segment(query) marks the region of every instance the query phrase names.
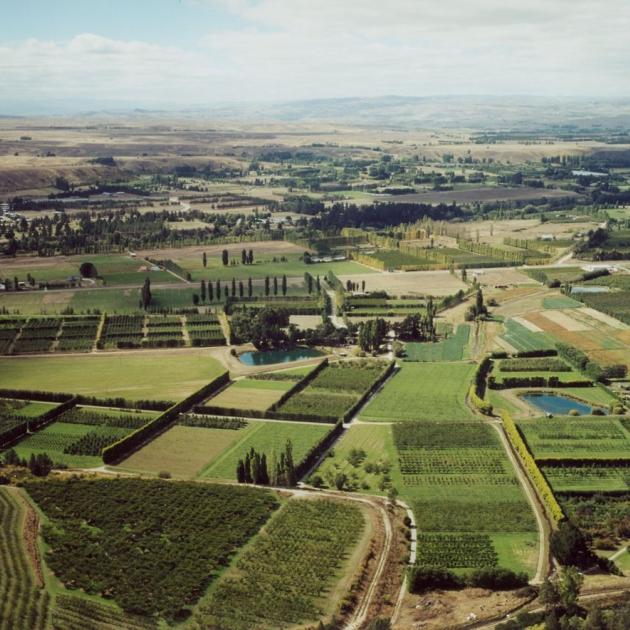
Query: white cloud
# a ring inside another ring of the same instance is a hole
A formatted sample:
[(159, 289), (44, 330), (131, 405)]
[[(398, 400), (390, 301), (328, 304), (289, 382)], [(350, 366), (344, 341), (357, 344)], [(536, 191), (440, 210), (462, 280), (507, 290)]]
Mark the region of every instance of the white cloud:
[(192, 12), (197, 4), (213, 4), (231, 13), (240, 27), (215, 29), (210, 24), (203, 42), (193, 42), (185, 49), (133, 41), (120, 41), (85, 32), (67, 41), (26, 40), (12, 46), (0, 44), (0, 89), (5, 93), (27, 99), (63, 98), (113, 102), (135, 102), (139, 106), (155, 104), (194, 105), (226, 100), (247, 101), (349, 96), (456, 94), (560, 94), (594, 96), (630, 96), (630, 46), (627, 34), (630, 29), (630, 4), (625, 0), (521, 0), (389, 0), (209, 0), (188, 0), (186, 9)]

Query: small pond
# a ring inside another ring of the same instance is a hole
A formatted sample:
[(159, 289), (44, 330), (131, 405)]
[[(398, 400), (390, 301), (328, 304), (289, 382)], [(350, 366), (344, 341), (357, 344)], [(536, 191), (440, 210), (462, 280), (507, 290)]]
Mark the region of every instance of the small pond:
[(239, 360), (246, 365), (255, 366), (276, 364), (296, 361), (323, 356), (321, 352), (313, 348), (303, 347), (297, 347), (289, 350), (273, 350), (246, 352), (238, 356)]
[(557, 394), (547, 393), (529, 393), (522, 396), (523, 400), (533, 405), (546, 413), (550, 413), (556, 415), (567, 415), (571, 410), (575, 410), (581, 415), (588, 415), (592, 414), (594, 408), (586, 404), (571, 398)]

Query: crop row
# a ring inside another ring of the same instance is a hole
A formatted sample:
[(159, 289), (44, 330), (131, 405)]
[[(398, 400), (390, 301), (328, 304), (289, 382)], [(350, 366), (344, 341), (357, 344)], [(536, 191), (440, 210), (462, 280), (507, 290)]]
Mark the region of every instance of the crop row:
[(107, 427), (105, 431), (103, 429), (92, 431), (82, 436), (66, 446), (63, 451), (64, 454), (87, 456), (100, 456), (104, 448), (112, 444), (130, 432), (126, 429), (118, 429)]
[(363, 518), (358, 508), (350, 504), (325, 500), (291, 500), (284, 507), (246, 550), (237, 563), (237, 576), (221, 579), (208, 602), (202, 603), (193, 616), (199, 627), (232, 629), (286, 627), (314, 621), (322, 616), (321, 599), (330, 591), (332, 576), (336, 575), (364, 526)]
[(496, 566), (498, 561), (498, 557), (491, 540), (489, 536), (485, 534), (457, 533), (422, 533), (418, 535), (417, 548), (417, 562), (422, 565), (437, 566), (451, 568), (478, 568)]
[(33, 577), (33, 571), (23, 545), (22, 528), (22, 511), (17, 502), (15, 495), (0, 487), (0, 627), (13, 630), (44, 630), (47, 626), (47, 613), (49, 602), (47, 590), (38, 588)]
[(490, 426), (472, 422), (449, 422), (446, 427), (444, 423), (430, 422), (401, 422), (393, 425), (393, 437), (396, 448), (400, 451), (422, 449), (492, 448), (497, 446), (497, 440)]
[(80, 424), (94, 426), (104, 426), (118, 428), (137, 429), (146, 424), (151, 418), (151, 416), (129, 412), (117, 412), (113, 411), (105, 413), (101, 411), (95, 412), (89, 408), (79, 407), (73, 407), (57, 417), (59, 422), (74, 424)]
[(55, 630), (76, 630), (84, 628), (90, 628), (90, 630), (110, 630), (114, 628), (125, 628), (125, 630), (153, 630), (158, 627), (154, 620), (124, 613), (109, 605), (105, 605), (98, 602), (80, 597), (64, 595), (57, 595), (52, 615), (52, 622)]
[(399, 451), (400, 470), (403, 475), (432, 474), (468, 474), (498, 475), (507, 474), (503, 459), (499, 451), (445, 451), (417, 450), (413, 451)]
[(431, 474), (415, 475), (403, 474), (403, 485), (421, 487), (424, 485), (447, 486), (468, 486), (472, 487), (485, 486), (514, 486), (518, 485), (516, 478), (512, 476), (503, 474)]

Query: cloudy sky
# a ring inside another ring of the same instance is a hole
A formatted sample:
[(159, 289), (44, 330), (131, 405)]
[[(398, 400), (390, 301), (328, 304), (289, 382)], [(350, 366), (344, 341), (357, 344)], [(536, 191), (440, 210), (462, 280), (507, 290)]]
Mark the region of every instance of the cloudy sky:
[(409, 95), (524, 94), (614, 97), (630, 97), (630, 1), (624, 0), (272, 0), (2, 0), (0, 31), (0, 114), (115, 107), (185, 107), (221, 102), (272, 101), (351, 96)]

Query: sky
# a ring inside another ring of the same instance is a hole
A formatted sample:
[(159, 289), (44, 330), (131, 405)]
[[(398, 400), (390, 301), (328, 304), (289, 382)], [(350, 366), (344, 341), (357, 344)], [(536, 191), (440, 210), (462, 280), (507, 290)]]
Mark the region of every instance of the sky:
[(533, 95), (612, 98), (630, 96), (630, 1), (624, 0), (270, 0), (0, 0), (0, 114), (134, 107), (143, 108), (194, 108), (218, 103), (267, 102), (344, 97), (460, 95)]

